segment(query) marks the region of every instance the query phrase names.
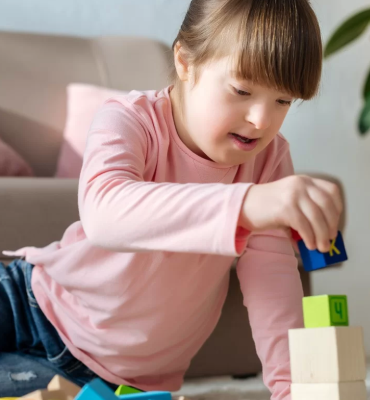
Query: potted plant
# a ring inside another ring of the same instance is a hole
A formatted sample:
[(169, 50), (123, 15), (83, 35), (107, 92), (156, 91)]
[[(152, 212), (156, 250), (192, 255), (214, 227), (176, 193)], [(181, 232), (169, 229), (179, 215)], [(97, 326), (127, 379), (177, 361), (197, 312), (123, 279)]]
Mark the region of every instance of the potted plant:
[[(334, 31), (327, 44), (324, 50), (324, 58), (327, 58), (332, 55), (358, 38), (366, 31), (370, 24), (370, 8), (369, 8), (357, 13), (346, 20)], [(370, 129), (370, 70), (364, 85), (363, 92), (364, 105), (358, 121), (358, 128), (361, 135), (365, 135)]]

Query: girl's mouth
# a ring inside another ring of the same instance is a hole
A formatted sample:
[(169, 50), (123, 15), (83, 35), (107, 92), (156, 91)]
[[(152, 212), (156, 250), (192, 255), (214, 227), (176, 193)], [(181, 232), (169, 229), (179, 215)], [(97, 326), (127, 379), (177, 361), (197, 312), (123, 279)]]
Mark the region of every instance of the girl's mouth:
[(252, 139), (246, 138), (235, 133), (230, 133), (239, 140), (244, 143), (251, 143), (257, 139)]
[(253, 150), (256, 146), (258, 142), (258, 139), (251, 139), (243, 137), (235, 133), (229, 133), (229, 136), (232, 140), (237, 146), (240, 149), (244, 151), (249, 151)]

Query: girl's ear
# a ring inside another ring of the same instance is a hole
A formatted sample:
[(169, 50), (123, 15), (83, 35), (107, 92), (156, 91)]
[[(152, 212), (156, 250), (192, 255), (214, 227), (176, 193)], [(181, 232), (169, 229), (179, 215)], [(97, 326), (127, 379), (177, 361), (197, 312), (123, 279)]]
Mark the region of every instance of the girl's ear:
[(189, 74), (190, 70), (186, 55), (183, 48), (180, 43), (178, 40), (174, 48), (174, 57), (175, 67), (178, 75), (181, 81), (188, 81), (189, 79)]

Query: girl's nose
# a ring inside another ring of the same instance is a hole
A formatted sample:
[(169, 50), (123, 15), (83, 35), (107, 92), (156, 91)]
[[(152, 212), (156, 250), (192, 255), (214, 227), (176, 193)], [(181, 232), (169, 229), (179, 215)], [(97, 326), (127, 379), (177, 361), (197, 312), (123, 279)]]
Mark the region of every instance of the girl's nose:
[(249, 106), (248, 112), (247, 112), (245, 117), (246, 121), (254, 125), (256, 129), (263, 130), (267, 129), (270, 126), (271, 122), (271, 111), (269, 111), (267, 106), (262, 104), (255, 104), (250, 107)]

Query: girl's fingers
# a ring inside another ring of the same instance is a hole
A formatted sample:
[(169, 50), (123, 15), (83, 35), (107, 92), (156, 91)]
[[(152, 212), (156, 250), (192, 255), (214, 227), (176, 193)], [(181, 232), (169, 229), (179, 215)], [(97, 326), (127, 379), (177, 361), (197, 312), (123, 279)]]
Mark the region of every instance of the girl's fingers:
[(311, 224), (303, 212), (299, 211), (297, 213), (293, 218), (294, 222), (292, 226), (292, 228), (296, 230), (299, 234), (303, 240), (306, 246), (309, 250), (313, 250), (316, 249), (316, 241), (314, 232)]
[(337, 234), (340, 214), (338, 212), (331, 196), (327, 192), (316, 186), (312, 186), (308, 188), (308, 193), (310, 197), (320, 208), (323, 214), (327, 224), (329, 232), (328, 240), (336, 238)]
[(319, 179), (313, 179), (314, 184), (318, 187), (324, 191), (329, 195), (333, 202), (336, 210), (338, 214), (342, 214), (344, 208), (343, 201), (339, 187), (335, 184), (334, 183)]
[(308, 196), (305, 198), (303, 198), (300, 207), (303, 213), (307, 218), (312, 228), (314, 235), (316, 243), (315, 244), (315, 248), (324, 253), (330, 250), (329, 233), (329, 228), (327, 224), (326, 219), (320, 207)]

